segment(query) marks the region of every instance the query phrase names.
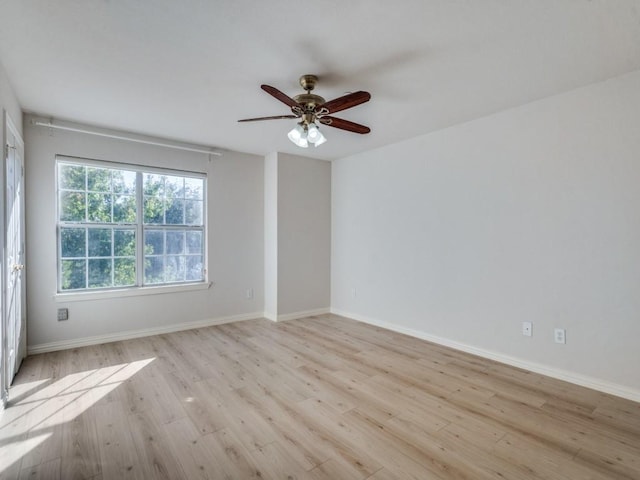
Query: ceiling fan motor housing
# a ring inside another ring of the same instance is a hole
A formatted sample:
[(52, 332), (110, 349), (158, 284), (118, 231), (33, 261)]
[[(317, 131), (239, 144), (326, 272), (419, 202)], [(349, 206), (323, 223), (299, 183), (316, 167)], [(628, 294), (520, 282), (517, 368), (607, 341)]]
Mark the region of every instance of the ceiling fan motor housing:
[[(302, 113), (302, 119), (305, 124), (313, 123), (315, 120), (315, 116), (316, 108), (326, 102), (324, 98), (318, 95), (312, 94), (311, 91), (315, 88), (318, 78), (316, 75), (309, 74), (300, 76), (299, 82), (302, 87), (307, 92), (293, 97), (296, 102), (300, 105)], [(295, 106), (292, 111), (296, 112)]]
[(325, 99), (321, 96), (309, 93), (295, 95), (294, 100), (299, 104), (304, 106), (304, 111), (314, 110), (316, 107), (325, 103)]
[(307, 75), (302, 75), (299, 80), (299, 82), (303, 89), (309, 92), (313, 90), (319, 78), (315, 75), (309, 74), (305, 74)]

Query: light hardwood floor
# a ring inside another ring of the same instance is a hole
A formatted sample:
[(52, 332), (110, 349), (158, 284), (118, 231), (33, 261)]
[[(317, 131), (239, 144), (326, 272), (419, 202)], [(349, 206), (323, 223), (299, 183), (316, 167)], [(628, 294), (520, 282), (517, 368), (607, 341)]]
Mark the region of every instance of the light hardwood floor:
[(0, 477), (15, 479), (312, 479), (353, 480), (427, 479), (640, 479), (640, 404), (586, 389), (333, 315), (279, 323), (262, 319), (28, 357), (12, 386), (10, 405), (0, 416)]

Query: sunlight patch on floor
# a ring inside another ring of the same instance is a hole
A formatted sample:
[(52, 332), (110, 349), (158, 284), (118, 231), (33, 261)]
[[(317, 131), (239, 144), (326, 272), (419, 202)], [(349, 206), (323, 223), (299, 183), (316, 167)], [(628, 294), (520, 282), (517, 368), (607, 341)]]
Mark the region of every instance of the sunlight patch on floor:
[(72, 420), (83, 413), (156, 359), (150, 358), (133, 362), (70, 374), (56, 381), (48, 379), (21, 384), (10, 391), (10, 400), (7, 408), (0, 413), (0, 473), (38, 447), (51, 436), (51, 428)]

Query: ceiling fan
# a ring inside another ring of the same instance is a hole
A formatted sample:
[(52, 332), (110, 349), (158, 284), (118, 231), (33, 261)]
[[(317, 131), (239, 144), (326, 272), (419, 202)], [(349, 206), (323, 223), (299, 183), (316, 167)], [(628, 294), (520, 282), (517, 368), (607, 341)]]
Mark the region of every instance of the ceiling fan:
[(301, 119), (288, 135), (289, 139), (295, 144), (306, 149), (310, 143), (317, 147), (327, 140), (318, 128), (318, 123), (348, 131), (361, 134), (366, 134), (370, 132), (370, 128), (360, 124), (332, 116), (334, 113), (357, 106), (370, 100), (371, 96), (368, 92), (360, 91), (350, 93), (327, 102), (323, 97), (312, 93), (318, 80), (317, 76), (308, 74), (300, 77), (299, 81), (302, 88), (307, 92), (291, 98), (276, 88), (265, 84), (261, 85), (262, 89), (283, 103), (290, 107), (292, 114), (275, 116), (242, 119), (237, 122), (245, 122), (280, 119)]

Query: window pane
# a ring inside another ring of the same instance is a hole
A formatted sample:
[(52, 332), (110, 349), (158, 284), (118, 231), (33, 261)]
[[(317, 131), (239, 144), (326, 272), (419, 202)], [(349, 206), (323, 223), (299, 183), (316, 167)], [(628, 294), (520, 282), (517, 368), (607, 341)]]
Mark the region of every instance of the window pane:
[(156, 230), (147, 230), (144, 235), (145, 239), (145, 255), (160, 255), (164, 254), (164, 232)]
[(163, 261), (164, 257), (145, 257), (145, 275), (144, 282), (147, 284), (160, 283), (164, 282), (163, 269), (164, 271), (164, 263)]
[(61, 265), (61, 278), (62, 284), (61, 289), (65, 290), (82, 289), (86, 288), (86, 260), (62, 260)]
[(184, 254), (184, 231), (168, 231), (166, 234), (166, 254)]
[(166, 224), (177, 225), (184, 225), (184, 200), (175, 198), (173, 199), (166, 199), (166, 207), (165, 220)]
[(112, 223), (112, 218), (111, 210), (112, 202), (112, 194), (90, 193), (88, 195), (88, 210), (87, 214), (89, 222), (106, 223)]
[(144, 223), (149, 224), (164, 224), (164, 202), (161, 198), (153, 197), (144, 197)]
[(185, 275), (185, 256), (167, 256), (165, 263), (165, 282), (173, 282), (184, 281)]
[(165, 179), (165, 198), (184, 198), (184, 177), (166, 176)]
[(113, 222), (120, 223), (136, 223), (136, 212), (135, 197), (130, 195), (116, 195), (113, 207)]
[(75, 192), (61, 192), (60, 197), (60, 211), (59, 213), (61, 221), (81, 222), (85, 221), (86, 195), (87, 194)]
[(135, 285), (136, 279), (136, 275), (135, 258), (116, 258), (114, 261), (114, 286), (131, 286)]
[(62, 228), (60, 232), (61, 252), (62, 257), (68, 258), (69, 257), (86, 257), (86, 235), (85, 237), (86, 229), (84, 228)]
[(120, 170), (112, 170), (112, 184), (113, 192), (123, 194), (135, 195), (136, 191), (136, 174), (135, 172)]
[(164, 197), (164, 176), (155, 174), (145, 174), (144, 176), (143, 185), (144, 195), (160, 197)]
[(88, 275), (89, 279), (88, 284), (88, 288), (99, 288), (112, 286), (111, 273), (112, 261), (109, 257), (105, 259), (89, 259), (88, 269), (89, 271)]
[(87, 167), (87, 190), (94, 192), (111, 192), (111, 169)]
[(88, 247), (89, 257), (104, 257), (111, 256), (112, 252), (111, 247), (111, 240), (112, 229), (100, 229), (90, 228), (88, 232)]
[(186, 234), (186, 253), (190, 254), (194, 254), (203, 253), (202, 242), (202, 238), (203, 232), (199, 231), (187, 231)]
[(58, 180), (60, 189), (77, 190), (85, 191), (85, 167), (82, 166), (59, 164), (59, 175)]
[(203, 199), (204, 181), (203, 179), (189, 178), (185, 178), (185, 198), (190, 199), (201, 200)]
[(203, 262), (203, 256), (187, 256), (186, 273), (186, 280), (191, 281), (200, 281), (204, 279)]
[(185, 223), (188, 225), (203, 225), (202, 206), (202, 201), (187, 200), (185, 204)]
[(114, 230), (114, 256), (135, 256), (135, 248), (136, 244), (135, 239), (135, 231), (131, 229), (132, 230)]

